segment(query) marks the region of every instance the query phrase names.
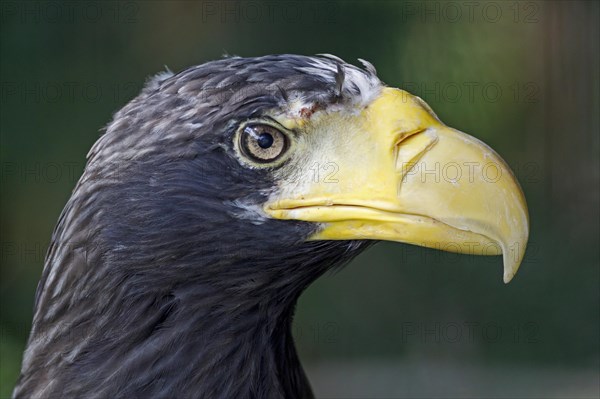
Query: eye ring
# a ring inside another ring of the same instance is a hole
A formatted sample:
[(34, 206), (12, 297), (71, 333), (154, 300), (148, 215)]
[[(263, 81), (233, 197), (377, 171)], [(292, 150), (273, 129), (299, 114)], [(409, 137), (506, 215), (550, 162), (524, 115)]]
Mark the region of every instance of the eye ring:
[(278, 161), (283, 157), (290, 147), (290, 137), (280, 129), (270, 124), (259, 122), (255, 122), (244, 125), (238, 131), (237, 145), (242, 156), (252, 163), (262, 166), (269, 166)]

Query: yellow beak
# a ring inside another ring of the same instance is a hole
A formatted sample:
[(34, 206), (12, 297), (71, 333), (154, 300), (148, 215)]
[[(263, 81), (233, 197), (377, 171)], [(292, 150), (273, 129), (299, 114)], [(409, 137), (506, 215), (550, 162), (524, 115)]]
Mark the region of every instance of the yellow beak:
[(460, 253), (504, 256), (504, 282), (510, 282), (522, 261), (528, 237), (528, 214), (525, 199), (518, 183), (506, 163), (489, 147), (477, 139), (444, 125), (422, 100), (398, 89), (385, 88), (379, 97), (358, 115), (351, 118), (340, 118), (330, 135), (338, 138), (322, 141), (320, 151), (328, 155), (319, 162), (332, 166), (336, 174), (295, 185), (293, 189), (283, 190), (264, 207), (270, 217), (322, 223), (322, 227), (311, 240), (344, 240), (367, 239), (398, 241)]

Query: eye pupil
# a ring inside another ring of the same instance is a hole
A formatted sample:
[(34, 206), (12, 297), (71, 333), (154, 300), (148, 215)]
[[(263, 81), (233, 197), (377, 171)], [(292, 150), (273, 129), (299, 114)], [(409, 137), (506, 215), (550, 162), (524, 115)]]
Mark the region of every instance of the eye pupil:
[(263, 133), (259, 135), (257, 139), (257, 143), (261, 148), (265, 149), (269, 148), (273, 145), (274, 139), (272, 135), (268, 133)]

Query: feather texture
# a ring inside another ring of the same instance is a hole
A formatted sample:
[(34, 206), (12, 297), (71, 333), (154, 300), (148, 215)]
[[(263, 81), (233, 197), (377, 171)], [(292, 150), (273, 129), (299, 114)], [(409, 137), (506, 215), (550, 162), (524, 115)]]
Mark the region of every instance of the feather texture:
[(313, 281), (330, 268), (343, 264), (369, 245), (365, 242), (306, 242), (319, 226), (303, 222), (263, 219), (251, 212), (260, 207), (277, 183), (270, 171), (242, 167), (236, 158), (230, 142), (238, 123), (272, 110), (284, 110), (294, 98), (309, 103), (359, 105), (371, 98), (382, 87), (368, 63), (368, 73), (329, 56), (313, 57), (286, 55), (255, 58), (232, 57), (196, 66), (176, 74), (166, 71), (149, 80), (140, 95), (120, 110), (89, 152), (87, 165), (56, 225), (36, 295), (34, 320), (19, 380), (14, 392), (14, 398), (307, 398), (313, 396), (297, 357), (290, 328), (297, 296)]

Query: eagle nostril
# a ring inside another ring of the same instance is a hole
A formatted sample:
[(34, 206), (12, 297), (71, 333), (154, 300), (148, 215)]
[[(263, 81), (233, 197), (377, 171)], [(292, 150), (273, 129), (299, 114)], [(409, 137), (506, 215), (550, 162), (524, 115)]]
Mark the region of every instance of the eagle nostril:
[(422, 155), (434, 145), (438, 139), (437, 135), (433, 129), (421, 129), (409, 133), (402, 136), (401, 140), (396, 140), (394, 151), (395, 151), (395, 168), (403, 177), (409, 170), (413, 168)]

